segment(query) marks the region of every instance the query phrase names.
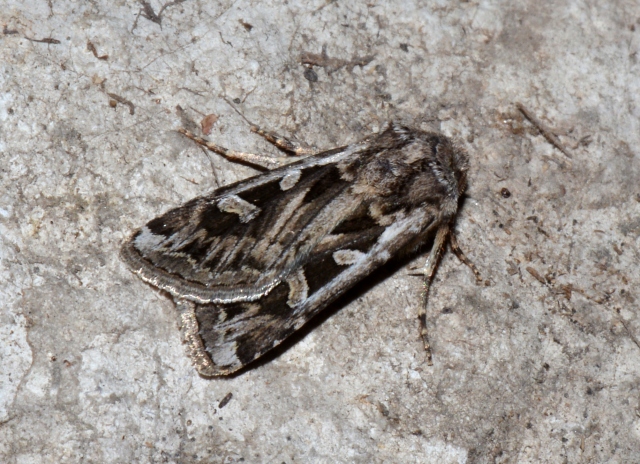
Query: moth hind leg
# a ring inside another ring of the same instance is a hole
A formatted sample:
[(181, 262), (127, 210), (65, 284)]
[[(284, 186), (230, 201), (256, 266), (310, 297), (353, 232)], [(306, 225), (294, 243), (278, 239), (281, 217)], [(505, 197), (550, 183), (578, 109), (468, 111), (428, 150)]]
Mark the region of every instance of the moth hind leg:
[(281, 136), (273, 132), (264, 130), (255, 125), (251, 125), (251, 131), (261, 136), (278, 148), (286, 152), (294, 154), (298, 156), (308, 156), (313, 155), (319, 152), (317, 149), (302, 143), (294, 141), (286, 137)]
[(293, 160), (287, 157), (273, 157), (275, 156), (248, 153), (231, 150), (198, 136), (185, 129), (178, 129), (179, 132), (202, 146), (222, 156), (231, 161), (245, 163), (262, 169), (270, 170), (278, 168), (291, 163)]

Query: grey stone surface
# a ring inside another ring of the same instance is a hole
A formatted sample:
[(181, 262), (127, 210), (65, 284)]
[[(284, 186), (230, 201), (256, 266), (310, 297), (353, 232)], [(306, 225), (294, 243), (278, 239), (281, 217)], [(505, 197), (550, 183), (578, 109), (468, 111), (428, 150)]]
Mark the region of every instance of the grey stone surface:
[[(640, 222), (640, 65), (640, 3), (632, 1), (577, 1), (357, 2), (187, 1), (173, 4), (95, 1), (91, 2), (3, 0), (0, 10), (0, 240), (0, 461), (4, 463), (243, 462), (287, 463), (640, 462), (640, 323), (638, 306)], [(354, 141), (395, 119), (457, 137), (471, 155), (471, 186), (457, 225), (459, 241), (491, 285), (476, 286), (471, 272), (449, 253), (443, 258), (428, 306), (435, 365), (428, 368), (417, 331), (421, 284), (408, 270), (425, 258), (388, 266), (357, 287), (277, 355), (236, 377), (209, 380), (198, 377), (181, 347), (173, 302), (133, 276), (118, 258), (119, 248), (130, 232), (158, 214), (193, 197), (256, 172), (205, 153), (174, 131), (211, 113), (220, 116), (209, 137), (226, 146), (249, 151), (274, 152), (229, 105), (229, 100), (252, 122), (327, 148)], [(513, 106), (518, 100), (555, 131), (573, 156), (570, 160), (544, 138)], [(303, 53), (318, 54), (315, 76), (300, 63)], [(234, 396), (223, 409), (218, 404), (229, 392)]]

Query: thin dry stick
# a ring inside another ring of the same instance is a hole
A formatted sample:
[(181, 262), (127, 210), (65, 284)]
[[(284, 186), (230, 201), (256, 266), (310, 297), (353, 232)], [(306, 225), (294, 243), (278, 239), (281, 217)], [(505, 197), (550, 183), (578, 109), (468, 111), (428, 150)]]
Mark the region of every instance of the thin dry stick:
[(540, 132), (548, 141), (558, 149), (566, 156), (571, 159), (572, 156), (556, 135), (552, 131), (552, 130), (541, 121), (530, 111), (520, 102), (516, 102), (515, 105), (520, 111)]

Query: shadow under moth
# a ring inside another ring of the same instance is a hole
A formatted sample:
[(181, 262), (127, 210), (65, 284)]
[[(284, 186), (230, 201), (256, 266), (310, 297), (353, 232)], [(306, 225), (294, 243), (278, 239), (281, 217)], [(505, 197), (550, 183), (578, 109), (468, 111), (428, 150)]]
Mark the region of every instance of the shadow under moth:
[(351, 145), (320, 152), (253, 126), (253, 130), (284, 151), (304, 158), (276, 157), (233, 151), (205, 140), (181, 128), (180, 133), (226, 158), (260, 167), (267, 172), (217, 189), (210, 194), (192, 200), (156, 218), (137, 230), (122, 248), (121, 257), (142, 280), (171, 294), (177, 306), (182, 334), (197, 371), (204, 376), (227, 375), (247, 365), (283, 341), (344, 292), (395, 255), (414, 251), (435, 234), (434, 243), (421, 274), (425, 277), (424, 304), (419, 311), (420, 333), (431, 365), (431, 353), (427, 335), (426, 304), (428, 291), (438, 260), (448, 240), (461, 260), (470, 265), (459, 249), (451, 232), (465, 186), (469, 160), (463, 150), (442, 134), (413, 129), (400, 124), (389, 124), (384, 130)]

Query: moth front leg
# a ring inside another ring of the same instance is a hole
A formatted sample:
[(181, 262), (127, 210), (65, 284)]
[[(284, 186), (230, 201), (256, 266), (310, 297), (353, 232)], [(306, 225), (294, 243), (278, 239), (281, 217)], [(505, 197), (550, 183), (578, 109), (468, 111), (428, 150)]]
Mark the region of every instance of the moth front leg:
[(452, 250), (456, 255), (460, 261), (472, 270), (476, 279), (476, 283), (479, 285), (483, 283), (482, 277), (479, 271), (476, 267), (473, 262), (468, 259), (458, 244), (457, 239), (453, 232), (450, 237), (450, 245)]
[(420, 332), (427, 358), (427, 363), (429, 366), (433, 365), (432, 352), (429, 341), (427, 325), (427, 316), (426, 312), (430, 287), (439, 260), (446, 243), (450, 231), (448, 225), (439, 227), (436, 235), (433, 246), (423, 269), (420, 274), (424, 275), (424, 283), (423, 304), (419, 311), (418, 317), (420, 322)]
[(427, 356), (427, 365), (433, 365), (431, 348), (429, 343), (427, 326), (426, 311), (431, 283), (444, 248), (448, 238), (452, 250), (456, 255), (460, 261), (469, 267), (475, 275), (477, 284), (481, 284), (483, 281), (480, 273), (476, 267), (464, 254), (458, 243), (454, 233), (453, 234), (448, 226), (441, 226), (437, 233), (432, 249), (420, 274), (424, 275), (424, 284), (425, 288), (424, 292), (423, 303), (418, 315), (420, 322), (420, 332), (424, 345)]
[(245, 163), (260, 168), (271, 170), (284, 166), (291, 163), (296, 160), (288, 157), (275, 157), (267, 155), (248, 153), (231, 150), (211, 142), (203, 138), (197, 136), (188, 130), (182, 128), (177, 131), (199, 144), (214, 152), (219, 154), (232, 161)]

